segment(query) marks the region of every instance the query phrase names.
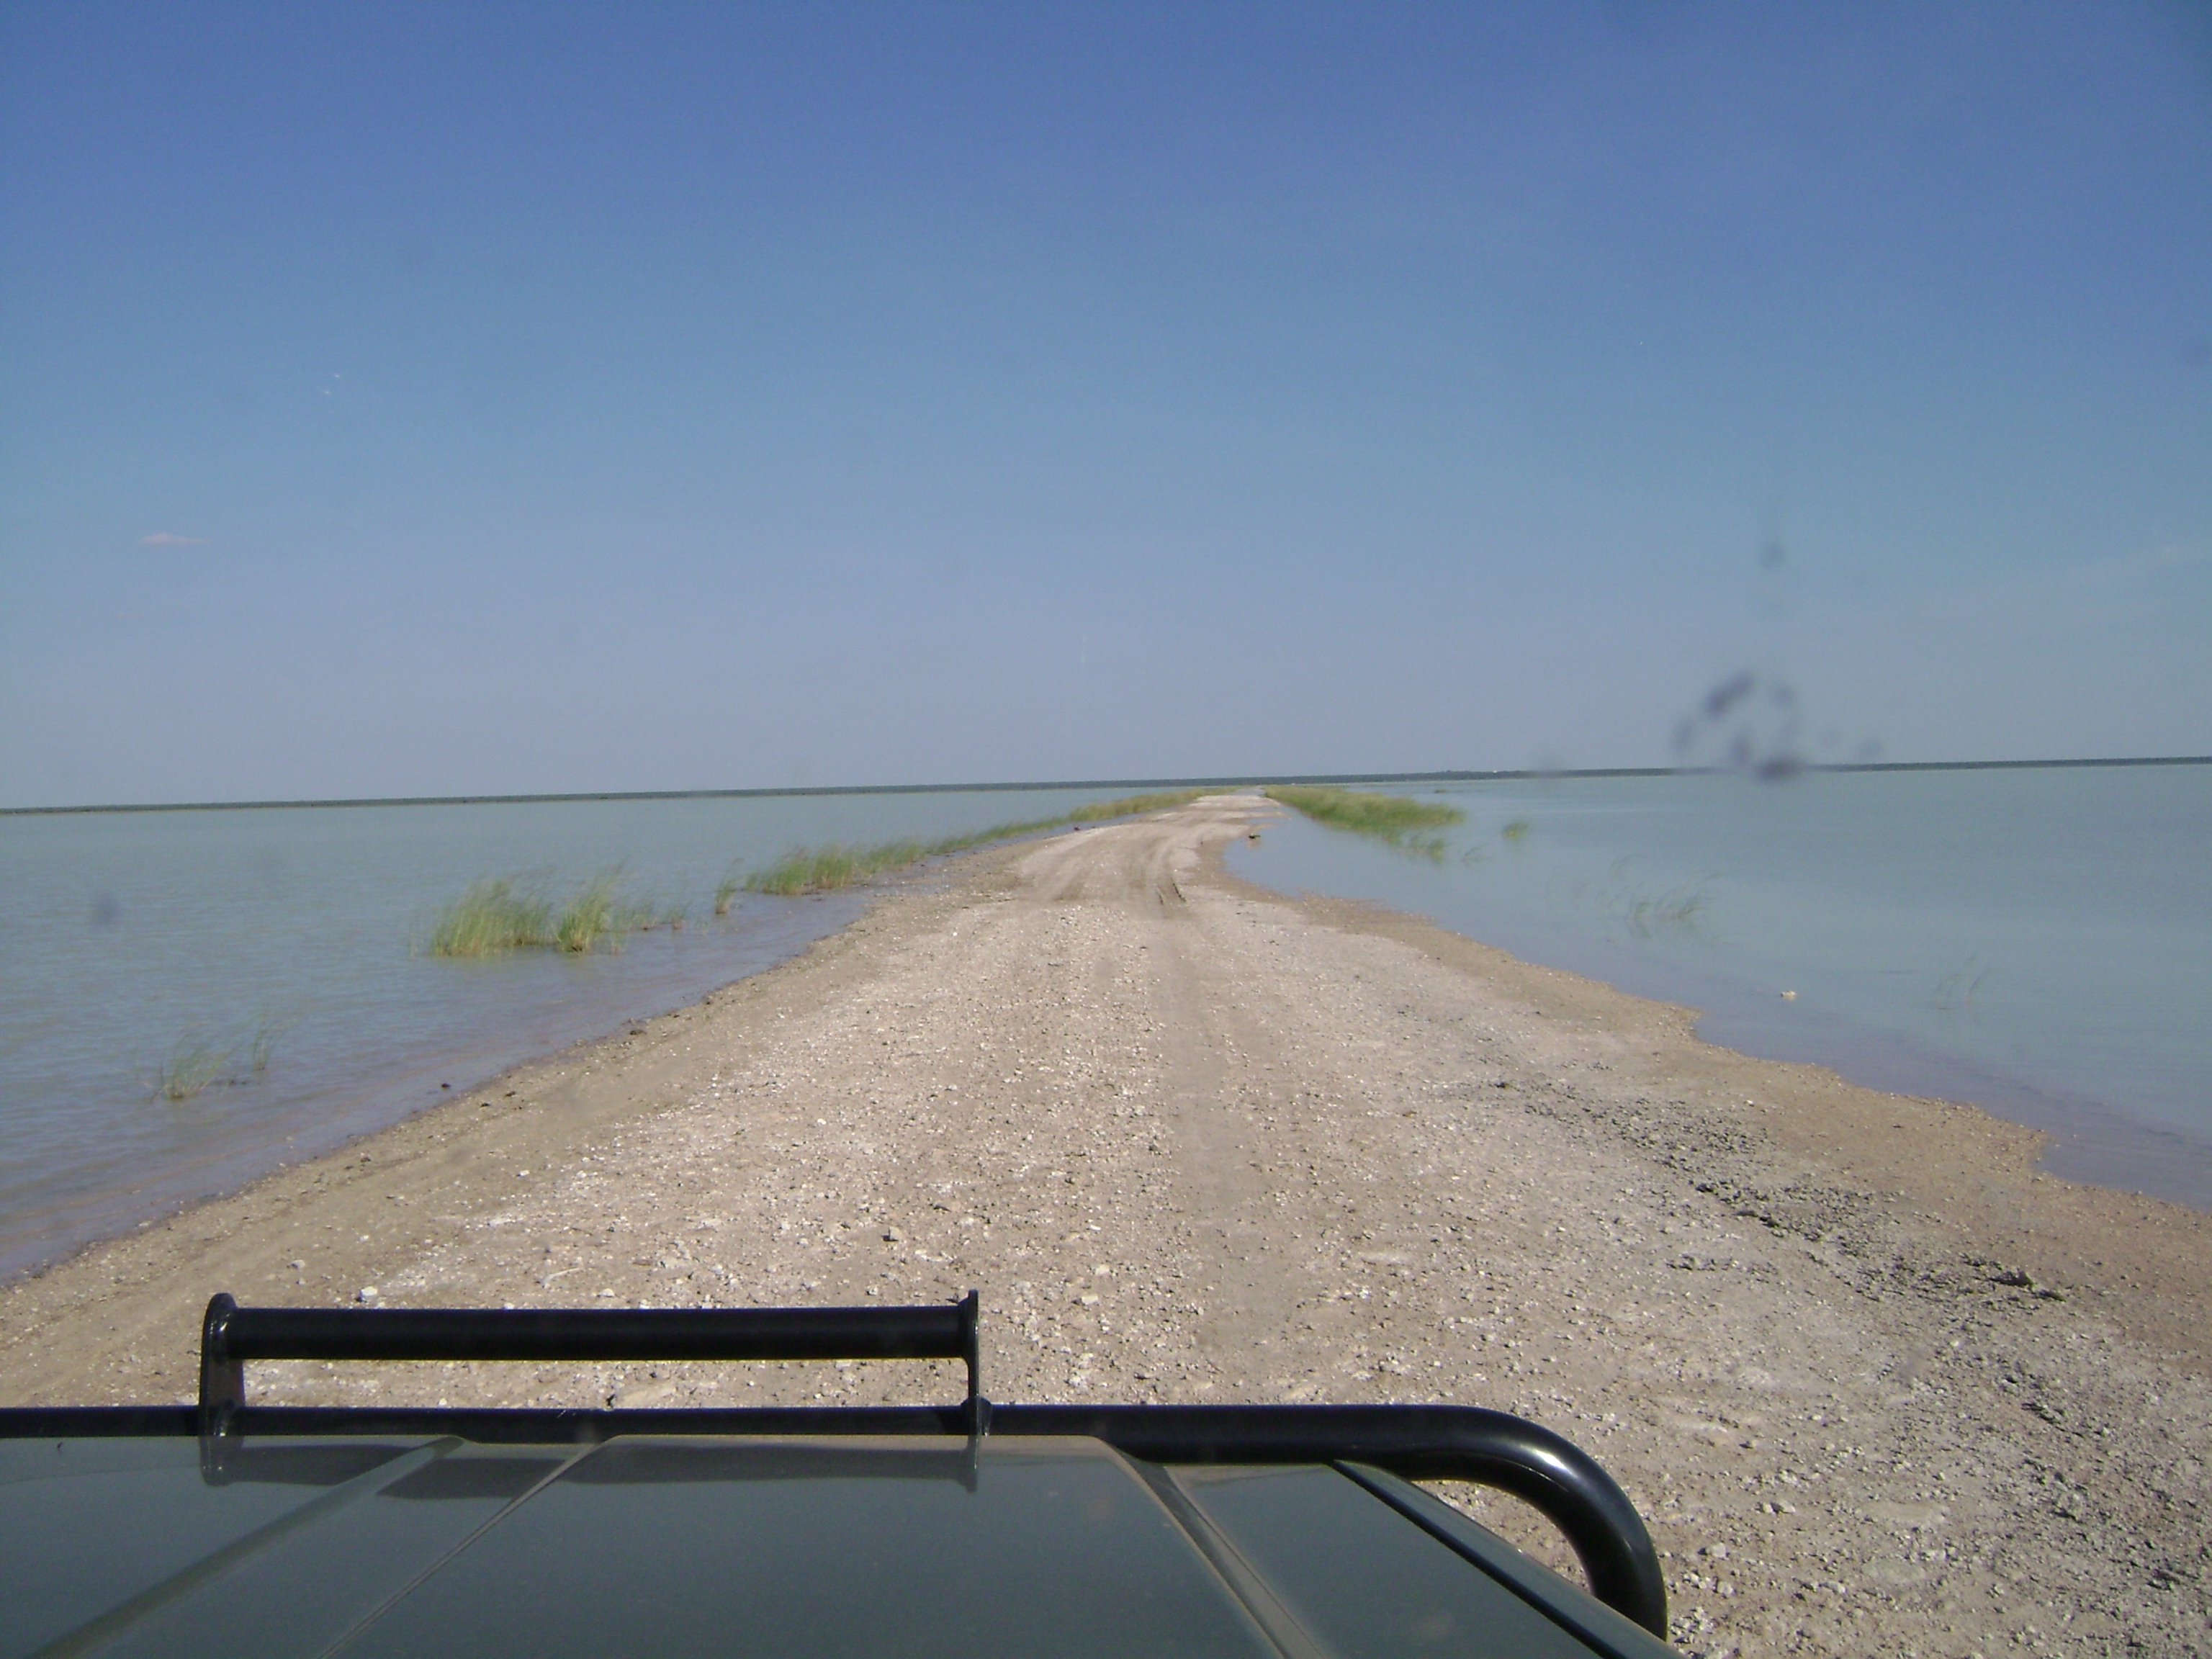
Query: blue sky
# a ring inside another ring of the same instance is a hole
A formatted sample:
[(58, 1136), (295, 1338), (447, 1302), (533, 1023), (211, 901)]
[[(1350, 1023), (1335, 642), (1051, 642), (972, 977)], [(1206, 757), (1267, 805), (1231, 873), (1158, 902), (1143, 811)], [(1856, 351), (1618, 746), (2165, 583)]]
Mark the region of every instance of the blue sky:
[[(1753, 750), (1908, 759), (2212, 752), (2212, 15), (2201, 7), (475, 6), (13, 7), (0, 13), (0, 804), (1650, 763), (1722, 754), (1744, 709)], [(1700, 700), (1743, 671), (1763, 690), (1711, 724)]]

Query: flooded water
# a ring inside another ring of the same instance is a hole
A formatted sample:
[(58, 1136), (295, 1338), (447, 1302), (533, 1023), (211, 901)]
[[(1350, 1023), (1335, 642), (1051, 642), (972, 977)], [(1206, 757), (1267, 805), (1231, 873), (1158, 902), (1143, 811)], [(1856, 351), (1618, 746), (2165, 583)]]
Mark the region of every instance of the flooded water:
[[(1, 1276), (402, 1118), (520, 1062), (691, 1001), (717, 986), (784, 959), (859, 913), (856, 895), (788, 900), (744, 895), (726, 918), (712, 916), (712, 890), (727, 872), (767, 863), (792, 845), (939, 836), (1054, 814), (1114, 792), (1057, 790), (118, 813), (0, 817), (0, 1243)], [(529, 951), (472, 961), (441, 958), (421, 951), (434, 913), (479, 878), (514, 876), (556, 898), (617, 867), (627, 893), (690, 911), (685, 927), (628, 935), (619, 953)], [(166, 1068), (198, 1064), (215, 1079), (187, 1099), (164, 1098), (158, 1086)]]
[[(790, 956), (859, 913), (862, 897), (742, 898), (726, 918), (711, 915), (714, 884), (796, 844), (934, 836), (1064, 811), (1112, 791), (1059, 790), (131, 813), (0, 817), (0, 1275), (15, 1272), (452, 1097), (513, 1065), (676, 1006)], [(1231, 856), (1238, 872), (1273, 887), (1376, 898), (1535, 960), (1705, 1009), (1707, 1037), (1760, 1055), (1823, 1061), (1869, 1085), (1968, 1099), (2056, 1133), (2055, 1169), (2212, 1207), (2212, 767), (1814, 775), (1778, 787), (1713, 777), (1451, 785), (1443, 793), (1469, 814), (1436, 861), (1288, 818)], [(450, 960), (420, 950), (437, 909), (480, 877), (514, 876), (556, 897), (617, 867), (627, 893), (689, 910), (684, 927), (629, 935), (621, 951)], [(161, 1096), (163, 1071), (198, 1054), (216, 1066), (213, 1082), (187, 1099)]]
[(1290, 817), (1230, 859), (1237, 873), (1276, 889), (1373, 898), (1537, 962), (1702, 1009), (1707, 1039), (1765, 1057), (1818, 1061), (1874, 1087), (1971, 1101), (2055, 1135), (2047, 1163), (2057, 1172), (2212, 1208), (2212, 765), (1807, 775), (1778, 785), (1723, 776), (1510, 781), (1450, 786), (1436, 793), (1468, 814), (1434, 861)]

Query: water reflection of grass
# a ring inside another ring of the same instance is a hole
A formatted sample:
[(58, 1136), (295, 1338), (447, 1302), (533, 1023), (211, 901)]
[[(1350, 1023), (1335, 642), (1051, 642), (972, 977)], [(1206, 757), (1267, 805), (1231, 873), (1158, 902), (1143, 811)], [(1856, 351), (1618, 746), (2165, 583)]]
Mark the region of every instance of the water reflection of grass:
[(993, 842), (1076, 823), (1132, 816), (1183, 805), (1206, 792), (1194, 789), (1132, 796), (1090, 804), (1050, 817), (1006, 823), (927, 842), (908, 839), (854, 846), (842, 844), (793, 848), (775, 863), (744, 878), (743, 890), (787, 897), (849, 888), (932, 858), (966, 850)]
[(1465, 812), (1453, 805), (1329, 787), (1312, 786), (1271, 786), (1262, 793), (1318, 823), (1380, 840), (1401, 850), (1440, 860), (1449, 845), (1441, 829), (1465, 821)]

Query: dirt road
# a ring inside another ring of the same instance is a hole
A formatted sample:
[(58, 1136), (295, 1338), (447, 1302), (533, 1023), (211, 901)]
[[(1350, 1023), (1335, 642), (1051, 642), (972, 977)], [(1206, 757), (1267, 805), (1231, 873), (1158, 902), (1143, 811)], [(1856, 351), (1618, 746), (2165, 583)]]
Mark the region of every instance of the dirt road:
[[(2033, 1174), (2033, 1138), (1966, 1109), (1857, 1091), (1815, 1069), (1753, 1061), (1696, 1042), (1688, 1014), (1511, 959), (1408, 919), (1241, 889), (1208, 856), (1273, 809), (1224, 796), (1150, 819), (1087, 830), (969, 858), (790, 964), (606, 1043), (535, 1066), (345, 1152), (94, 1251), (1, 1296), (0, 1399), (21, 1402), (189, 1397), (198, 1306), (217, 1287), (252, 1302), (539, 1304), (842, 1303), (985, 1294), (987, 1391), (1000, 1400), (1453, 1400), (1523, 1412), (1581, 1440), (1630, 1488), (1666, 1553), (1679, 1643), (1701, 1653), (2192, 1653), (2212, 1623), (2207, 1479), (2212, 1228), (2202, 1216)], [(258, 1399), (729, 1402), (950, 1397), (957, 1380), (923, 1366), (357, 1372), (270, 1365), (252, 1375)], [(1559, 1561), (1541, 1525), (1492, 1499), (1477, 1512)]]

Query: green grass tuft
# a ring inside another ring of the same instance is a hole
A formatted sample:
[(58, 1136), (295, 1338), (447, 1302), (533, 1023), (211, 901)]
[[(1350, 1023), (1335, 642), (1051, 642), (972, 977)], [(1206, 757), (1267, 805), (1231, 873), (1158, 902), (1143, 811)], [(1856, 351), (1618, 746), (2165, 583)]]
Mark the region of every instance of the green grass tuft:
[(565, 906), (554, 923), (553, 943), (564, 951), (581, 954), (602, 940), (618, 950), (621, 934), (651, 927), (654, 920), (651, 906), (623, 898), (619, 891), (620, 872), (617, 869), (592, 878)]
[(1518, 842), (1525, 839), (1530, 833), (1532, 826), (1528, 819), (1523, 818), (1516, 818), (1504, 825), (1501, 832), (1503, 838), (1509, 842)]
[(1465, 821), (1465, 813), (1456, 805), (1330, 787), (1314, 786), (1272, 786), (1262, 793), (1324, 825), (1374, 837), (1407, 853), (1440, 860), (1449, 847), (1442, 828)]
[(584, 953), (601, 943), (617, 949), (622, 934), (658, 927), (681, 928), (689, 914), (681, 905), (656, 912), (653, 905), (625, 897), (620, 890), (620, 869), (592, 878), (557, 910), (540, 894), (521, 889), (508, 878), (479, 880), (437, 915), (430, 932), (429, 954), (459, 957), (479, 957), (529, 948), (550, 947), (571, 953)]
[(460, 957), (482, 957), (552, 942), (550, 906), (542, 897), (516, 890), (507, 879), (478, 880), (440, 914), (431, 928), (429, 954)]
[(744, 882), (734, 869), (717, 884), (713, 895), (713, 914), (719, 918), (728, 914), (738, 893), (744, 890)]

